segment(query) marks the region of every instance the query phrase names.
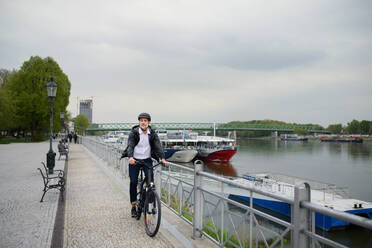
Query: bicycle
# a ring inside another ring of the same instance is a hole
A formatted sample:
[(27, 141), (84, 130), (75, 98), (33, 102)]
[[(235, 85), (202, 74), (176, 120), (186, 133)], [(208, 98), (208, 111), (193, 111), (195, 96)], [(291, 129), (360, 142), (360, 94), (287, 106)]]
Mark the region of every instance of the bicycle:
[(137, 214), (136, 219), (139, 220), (143, 211), (144, 215), (144, 219), (145, 229), (148, 236), (153, 237), (156, 235), (159, 229), (161, 221), (161, 204), (160, 199), (157, 193), (155, 188), (155, 184), (151, 181), (151, 177), (149, 175), (145, 175), (145, 178), (143, 178), (144, 170), (144, 166), (149, 169), (154, 168), (162, 163), (160, 162), (152, 166), (148, 166), (142, 161), (137, 160), (135, 165), (140, 167), (140, 179), (137, 185), (137, 197), (136, 208)]

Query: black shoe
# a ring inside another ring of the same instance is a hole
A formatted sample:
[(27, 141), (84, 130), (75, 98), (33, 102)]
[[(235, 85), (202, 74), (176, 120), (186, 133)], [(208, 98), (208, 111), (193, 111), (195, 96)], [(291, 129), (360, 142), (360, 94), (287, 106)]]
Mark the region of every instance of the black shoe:
[(136, 207), (132, 207), (131, 212), (131, 217), (136, 217), (137, 215)]

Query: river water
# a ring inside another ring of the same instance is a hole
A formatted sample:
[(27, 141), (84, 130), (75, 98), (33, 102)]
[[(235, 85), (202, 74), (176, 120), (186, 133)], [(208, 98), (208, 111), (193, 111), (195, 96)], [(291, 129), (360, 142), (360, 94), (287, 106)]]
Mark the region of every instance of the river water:
[[(352, 198), (372, 202), (372, 142), (365, 142), (361, 144), (351, 143), (333, 143), (321, 142), (317, 140), (310, 140), (306, 142), (290, 141), (282, 141), (278, 139), (242, 139), (238, 141), (238, 152), (228, 164), (212, 163), (205, 166), (206, 171), (229, 176), (240, 176), (245, 173), (267, 172), (284, 174), (301, 178), (333, 184), (339, 187), (347, 187), (349, 190), (349, 197)], [(317, 230), (317, 232), (349, 247), (372, 247), (372, 232), (365, 229), (353, 226), (347, 229), (328, 232)]]
[(239, 176), (245, 173), (267, 172), (278, 173), (328, 183), (334, 184), (339, 187), (348, 187), (351, 198), (372, 202), (372, 142), (365, 142), (361, 144), (353, 143), (335, 143), (321, 142), (317, 140), (310, 140), (306, 142), (290, 141), (282, 141), (278, 139), (259, 140), (249, 139), (242, 139), (238, 141), (238, 153), (231, 159), (230, 163), (224, 164), (213, 163), (206, 166), (206, 170), (211, 172), (233, 176), (235, 175)]

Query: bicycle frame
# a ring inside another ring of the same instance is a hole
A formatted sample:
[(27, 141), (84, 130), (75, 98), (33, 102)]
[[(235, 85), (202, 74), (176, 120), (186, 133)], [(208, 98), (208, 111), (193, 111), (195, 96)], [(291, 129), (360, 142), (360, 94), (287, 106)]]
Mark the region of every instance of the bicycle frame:
[(145, 174), (144, 169), (143, 167), (147, 167), (149, 170), (154, 168), (159, 165), (163, 163), (159, 162), (157, 164), (150, 166), (146, 165), (143, 161), (139, 160), (134, 164), (137, 166), (141, 166), (140, 169), (140, 181), (138, 182), (142, 182), (141, 185), (141, 191), (143, 188), (143, 184), (145, 180), (144, 179), (146, 179), (146, 188), (148, 188), (148, 186), (154, 186), (155, 188), (154, 182), (152, 182), (151, 177), (150, 177), (147, 175), (145, 175), (145, 178), (143, 178), (143, 174)]
[[(137, 160), (135, 166), (141, 166), (140, 169), (140, 179), (138, 182), (138, 183), (140, 186), (140, 190), (139, 195), (140, 193), (139, 205), (141, 209), (139, 210), (142, 211), (143, 209), (147, 193), (151, 190), (154, 191), (156, 190), (154, 182), (152, 182), (151, 178), (149, 175), (145, 175), (145, 178), (143, 178), (143, 174), (145, 174), (144, 169), (143, 167), (147, 167), (149, 170), (154, 168), (159, 165), (163, 163), (159, 162), (157, 164), (150, 166), (149, 166), (142, 161), (141, 160)], [(144, 187), (143, 186), (145, 182), (146, 180), (146, 185), (145, 192), (142, 191), (144, 191)], [(140, 218), (140, 214), (138, 214), (137, 217), (138, 220)]]

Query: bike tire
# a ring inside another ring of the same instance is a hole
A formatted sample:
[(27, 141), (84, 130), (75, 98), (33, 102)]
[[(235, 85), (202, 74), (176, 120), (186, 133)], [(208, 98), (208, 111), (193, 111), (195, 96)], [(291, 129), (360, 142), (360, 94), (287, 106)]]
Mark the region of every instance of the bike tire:
[(145, 229), (148, 236), (153, 237), (156, 235), (159, 229), (161, 221), (161, 204), (160, 199), (158, 195), (155, 191), (151, 190), (148, 193), (148, 197), (146, 197), (144, 209), (144, 219)]

